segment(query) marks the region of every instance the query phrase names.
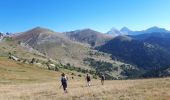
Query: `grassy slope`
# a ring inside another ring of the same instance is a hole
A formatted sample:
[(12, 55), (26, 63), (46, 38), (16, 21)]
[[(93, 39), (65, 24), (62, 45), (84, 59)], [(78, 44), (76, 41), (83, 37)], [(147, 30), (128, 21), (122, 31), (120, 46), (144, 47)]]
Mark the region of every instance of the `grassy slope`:
[[(55, 45), (51, 43), (47, 45), (44, 45), (45, 47), (42, 46), (38, 47), (47, 52), (49, 52), (47, 56), (51, 57), (58, 62), (61, 62), (62, 64), (71, 63), (69, 64), (76, 66), (74, 67), (78, 67), (86, 69), (91, 69), (91, 67), (87, 65), (84, 64), (83, 59), (89, 57), (94, 59), (98, 61), (100, 61), (100, 60), (112, 63), (114, 63), (114, 65), (119, 67), (122, 63), (115, 61), (111, 60), (110, 55), (106, 54), (105, 55), (101, 55), (102, 54), (94, 50), (92, 50), (88, 47), (76, 43), (73, 45), (67, 45), (70, 47), (65, 48), (57, 46), (53, 46)], [(11, 40), (12, 41), (1, 42), (0, 45), (0, 56), (4, 56), (7, 57), (9, 52), (10, 52), (14, 55), (20, 58), (22, 58), (26, 59), (31, 60), (33, 57), (42, 61), (47, 61), (47, 58), (36, 53), (35, 51), (31, 52), (30, 53), (28, 49), (26, 49), (20, 45), (15, 41)], [(124, 77), (120, 75), (121, 69), (119, 68), (120, 70), (112, 72), (113, 76), (116, 77)], [(95, 54), (90, 56), (89, 53), (90, 52), (91, 52), (99, 54), (99, 55), (95, 55)], [(51, 48), (49, 47), (53, 47), (53, 48), (46, 50), (47, 48)], [(54, 53), (51, 53), (52, 52)]]
[[(5, 57), (1, 57), (0, 60), (0, 100), (57, 100), (68, 99), (66, 100), (73, 99), (86, 99), (84, 100), (91, 99), (110, 99), (133, 99), (156, 100), (168, 100), (170, 97), (170, 78), (151, 79), (137, 80), (107, 81), (105, 85), (106, 86), (101, 86), (99, 80), (93, 80), (92, 83), (92, 87), (85, 87), (85, 81), (81, 78), (77, 78), (73, 80), (69, 78), (69, 92), (67, 95), (63, 94), (63, 93), (62, 89), (59, 89), (60, 84), (59, 79), (60, 72), (56, 72), (47, 70), (39, 67), (26, 64), (24, 64), (9, 60)], [(11, 51), (19, 51), (21, 52), (16, 52), (16, 55), (22, 55), (26, 54), (31, 56), (30, 58), (35, 55), (32, 55), (28, 52), (23, 51), (23, 49), (20, 50), (11, 44), (11, 46), (5, 47), (8, 45), (4, 44), (4, 48), (2, 44), (0, 48), (0, 52), (1, 56), (7, 56), (8, 52)], [(70, 76), (71, 76), (69, 71), (67, 71), (69, 77)], [(65, 69), (64, 72), (66, 72)]]
[[(84, 74), (73, 71), (71, 71), (64, 69), (60, 69), (60, 71), (56, 71), (48, 70), (44, 68), (40, 67), (30, 64), (24, 64), (16, 61), (10, 60), (5, 57), (0, 57), (0, 84), (19, 84), (36, 83), (47, 82), (58, 81), (59, 78), (62, 72), (63, 72), (70, 76), (70, 77), (67, 78), (71, 78), (72, 76), (79, 80), (83, 78), (77, 76), (80, 74), (83, 76), (85, 76)], [(74, 73), (74, 75), (70, 75), (73, 73)]]
[(4, 42), (0, 42), (0, 57), (8, 57), (8, 54), (9, 52), (16, 56), (20, 58), (31, 59), (34, 57), (35, 58), (42, 60), (46, 60), (46, 59), (43, 55), (39, 53), (39, 54), (34, 50), (30, 51), (27, 49), (19, 45), (18, 44), (16, 41), (6, 41)]
[(89, 87), (86, 87), (83, 81), (77, 81), (71, 80), (69, 84), (69, 89), (68, 87), (69, 92), (68, 94), (64, 94), (62, 89), (59, 89), (59, 82), (49, 82), (38, 84), (37, 83), (33, 84), (13, 85), (0, 85), (0, 99), (7, 100), (5, 99), (12, 100), (70, 100), (74, 99), (93, 100), (103, 99), (110, 100), (157, 100), (168, 100), (170, 96), (170, 83), (169, 85), (170, 79), (168, 78), (166, 79), (159, 79), (139, 80), (132, 80), (124, 81), (126, 80), (120, 81), (107, 81), (105, 85), (103, 86), (99, 85), (100, 81), (93, 81), (93, 86)]
[(10, 60), (6, 59), (8, 58), (2, 58), (1, 56), (0, 61), (0, 84), (7, 84), (24, 83), (29, 83), (42, 82), (46, 81), (44, 82), (55, 80), (56, 75), (58, 75), (60, 74), (53, 71), (50, 71), (46, 69), (41, 68), (36, 66), (29, 65), (17, 62)]
[(59, 78), (60, 73), (43, 69), (35, 66), (32, 66), (25, 64), (18, 63), (14, 61), (9, 60), (5, 58), (0, 58), (0, 100), (67, 100), (82, 99), (86, 100), (88, 99), (92, 100), (97, 99), (104, 99), (108, 100), (113, 99), (133, 99), (140, 100), (138, 99), (147, 100), (168, 100), (170, 97), (170, 78), (149, 79), (133, 80), (122, 80), (110, 81), (106, 81), (105, 85), (103, 86), (100, 85), (100, 80), (92, 80), (92, 85), (91, 87), (87, 87), (85, 86), (85, 82), (81, 77), (81, 79), (76, 77), (73, 79), (69, 78), (69, 86), (68, 88), (69, 92), (68, 94), (64, 94), (62, 89), (58, 89), (60, 85)]
[(65, 47), (59, 46), (61, 45), (57, 45), (54, 43), (48, 43), (50, 44), (46, 43), (45, 45), (45, 43), (42, 45), (40, 45), (37, 47), (41, 52), (46, 53), (47, 56), (54, 59), (55, 60), (60, 62), (64, 64), (71, 63), (69, 64), (73, 65), (77, 67), (88, 68), (90, 67), (84, 65), (83, 62), (83, 58), (86, 58), (87, 54), (87, 53), (89, 50), (90, 49), (82, 45), (78, 44), (74, 43), (76, 44), (70, 44)]

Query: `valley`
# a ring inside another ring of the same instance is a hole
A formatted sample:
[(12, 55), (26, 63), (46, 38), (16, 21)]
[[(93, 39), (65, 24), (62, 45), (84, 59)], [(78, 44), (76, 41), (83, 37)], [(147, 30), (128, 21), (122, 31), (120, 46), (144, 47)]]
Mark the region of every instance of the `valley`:
[[(54, 100), (58, 99), (63, 100), (93, 100), (104, 99), (108, 100), (113, 99), (130, 99), (135, 100), (137, 99), (166, 100), (170, 97), (170, 80), (168, 76), (170, 75), (169, 66), (169, 44), (167, 44), (169, 33), (161, 33), (153, 35), (149, 36), (149, 34), (142, 34), (135, 36), (130, 36), (126, 35), (109, 38), (103, 34), (90, 30), (83, 30), (83, 34), (81, 31), (68, 33), (59, 33), (45, 28), (37, 27), (25, 32), (14, 34), (11, 36), (2, 37), (0, 44), (0, 99), (5, 100)], [(65, 73), (68, 77), (68, 94), (65, 94), (60, 87), (60, 81), (61, 73)], [(85, 77), (88, 72), (92, 79), (90, 88), (86, 86)], [(106, 78), (105, 85), (102, 86), (100, 82), (100, 75), (104, 73)], [(80, 38), (84, 34), (89, 31), (90, 31), (87, 36)], [(71, 36), (67, 34), (77, 34)], [(74, 37), (78, 35), (80, 33), (80, 37)], [(155, 38), (158, 34), (159, 38)]]
[(170, 0), (0, 0), (0, 85), (0, 100), (170, 100), (170, 15)]

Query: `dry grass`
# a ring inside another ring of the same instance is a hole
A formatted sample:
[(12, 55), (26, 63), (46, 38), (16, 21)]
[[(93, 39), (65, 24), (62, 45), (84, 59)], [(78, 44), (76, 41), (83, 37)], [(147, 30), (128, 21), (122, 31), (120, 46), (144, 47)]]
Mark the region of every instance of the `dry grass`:
[(11, 84), (30, 83), (41, 82), (45, 82), (55, 80), (55, 77), (60, 75), (60, 73), (55, 73), (57, 72), (47, 70), (39, 67), (26, 64), (21, 63), (6, 59), (1, 57), (0, 60), (0, 84)]
[(170, 97), (170, 78), (164, 78), (160, 79), (154, 79), (134, 80), (130, 80), (110, 81), (106, 81), (106, 82), (104, 86), (100, 85), (100, 81), (94, 79), (91, 87), (87, 87), (85, 86), (85, 82), (82, 80), (70, 80), (68, 89), (69, 93), (68, 94), (64, 94), (62, 89), (59, 89), (59, 85), (60, 85), (59, 81), (53, 82), (38, 83), (32, 84), (12, 85), (0, 85), (0, 100), (80, 100), (78, 99), (87, 100), (115, 100), (168, 100)]
[[(101, 85), (99, 80), (92, 80), (92, 86), (90, 87), (86, 87), (85, 81), (81, 78), (76, 77), (73, 81), (70, 77), (69, 80), (68, 89), (69, 93), (68, 94), (64, 94), (63, 90), (58, 87), (60, 86), (59, 75), (62, 73), (47, 70), (33, 66), (19, 63), (2, 58), (0, 58), (0, 100), (169, 100), (170, 96), (170, 78), (145, 79), (135, 80), (122, 80), (106, 81), (105, 85), (103, 86)], [(68, 76), (70, 76), (69, 73)]]

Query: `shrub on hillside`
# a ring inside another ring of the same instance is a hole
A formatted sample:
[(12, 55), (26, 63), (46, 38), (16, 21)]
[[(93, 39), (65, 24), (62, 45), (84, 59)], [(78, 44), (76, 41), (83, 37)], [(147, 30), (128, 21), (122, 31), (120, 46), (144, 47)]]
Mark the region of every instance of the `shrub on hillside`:
[(81, 73), (80, 75), (79, 73), (78, 77), (82, 77)]

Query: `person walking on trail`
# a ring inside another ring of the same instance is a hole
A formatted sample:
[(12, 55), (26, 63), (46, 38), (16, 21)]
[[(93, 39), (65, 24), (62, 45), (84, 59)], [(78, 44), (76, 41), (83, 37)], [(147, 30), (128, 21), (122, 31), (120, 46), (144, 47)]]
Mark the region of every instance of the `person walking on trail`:
[(103, 73), (101, 76), (101, 84), (104, 85), (104, 83), (105, 77)]
[(87, 73), (86, 79), (87, 83), (87, 87), (88, 85), (90, 88), (90, 83), (91, 79), (89, 75)]
[(67, 80), (68, 80), (65, 74), (63, 72), (61, 75), (61, 84), (60, 88), (62, 86), (65, 93), (68, 93), (67, 88)]

